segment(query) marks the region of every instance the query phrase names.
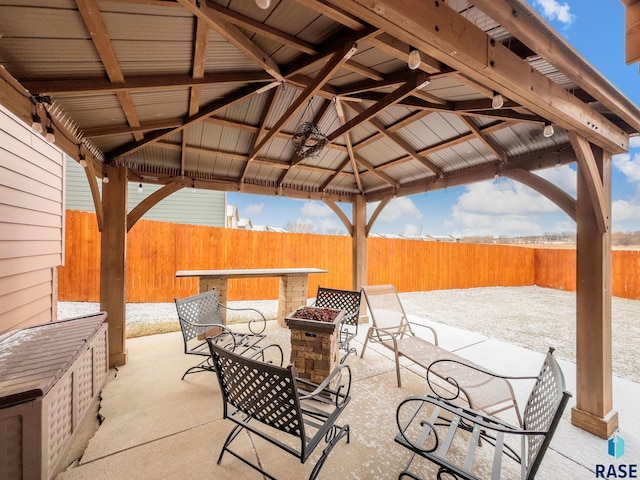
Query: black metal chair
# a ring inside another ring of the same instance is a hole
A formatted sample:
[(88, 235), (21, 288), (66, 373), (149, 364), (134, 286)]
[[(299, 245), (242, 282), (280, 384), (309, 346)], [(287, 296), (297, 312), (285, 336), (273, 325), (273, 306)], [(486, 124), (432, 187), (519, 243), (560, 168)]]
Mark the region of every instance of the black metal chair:
[[(335, 423), (350, 401), (351, 373), (348, 365), (342, 365), (333, 370), (323, 383), (318, 385), (296, 378), (293, 365), (282, 367), (242, 356), (225, 349), (208, 338), (211, 354), (220, 386), (223, 402), (223, 417), (236, 424), (227, 437), (221, 450), (217, 463), (221, 463), (224, 453), (228, 452), (269, 479), (276, 480), (259, 465), (243, 457), (231, 448), (232, 443), (244, 429), (257, 435), (286, 452), (298, 458), (304, 464), (323, 439), (327, 442), (310, 475), (309, 480), (316, 478), (334, 446), (345, 436), (349, 444), (349, 425), (339, 426)], [(286, 434), (275, 437), (273, 428)]]
[[(411, 467), (416, 457), (426, 459), (438, 466), (437, 478), (447, 475), (453, 478), (475, 480), (482, 478), (513, 478), (517, 474), (522, 479), (533, 479), (536, 474), (557, 427), (571, 394), (565, 391), (564, 376), (550, 348), (537, 377), (509, 377), (513, 379), (536, 379), (524, 411), (522, 428), (477, 410), (453, 404), (452, 399), (433, 396), (409, 397), (398, 406), (396, 416), (399, 432), (394, 441), (413, 452), (399, 478), (411, 478), (416, 480), (421, 478)], [(503, 472), (511, 466), (505, 467), (502, 461), (504, 456), (516, 462), (509, 473)], [(488, 445), (494, 453), (479, 459), (479, 453)], [(436, 363), (449, 361), (441, 360)]]
[(351, 352), (357, 354), (356, 348), (350, 346), (350, 342), (357, 334), (362, 292), (327, 288), (318, 286), (314, 307), (324, 308), (339, 309), (345, 312), (340, 328), (339, 335), (339, 347), (346, 352), (341, 360), (341, 364)]
[[(225, 348), (241, 354), (253, 354), (259, 351), (258, 343), (265, 337), (263, 333), (266, 327), (266, 320), (263, 314), (257, 310), (249, 308), (237, 309), (226, 306), (218, 302), (217, 290), (213, 289), (202, 293), (182, 299), (174, 299), (183, 337), (185, 354), (195, 355), (203, 358), (200, 363), (186, 370), (182, 377), (183, 380), (187, 374), (214, 370), (205, 336), (212, 336), (214, 342)], [(222, 313), (222, 309), (251, 312), (251, 317), (248, 326), (250, 333), (241, 333), (232, 331), (225, 323)]]

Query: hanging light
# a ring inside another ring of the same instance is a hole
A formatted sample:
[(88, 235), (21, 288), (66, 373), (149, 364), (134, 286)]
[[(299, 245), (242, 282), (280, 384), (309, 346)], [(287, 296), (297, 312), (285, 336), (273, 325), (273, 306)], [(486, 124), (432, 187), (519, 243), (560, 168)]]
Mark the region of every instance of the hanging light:
[(545, 125), (543, 131), (543, 136), (547, 138), (548, 138), (554, 135), (554, 128), (551, 122), (549, 121), (545, 121)]
[(416, 49), (414, 47), (410, 47), (410, 50), (408, 58), (408, 66), (411, 70), (415, 70), (419, 68), (421, 63), (421, 61), (420, 52)]
[(80, 154), (79, 157), (79, 164), (84, 168), (88, 167), (87, 166), (87, 162), (85, 157), (84, 154)]
[(263, 9), (267, 9), (269, 8), (271, 4), (271, 0), (256, 0), (256, 3), (259, 8)]
[(35, 114), (32, 114), (32, 123), (31, 127), (34, 132), (37, 133), (43, 133), (43, 129), (42, 122), (40, 117), (37, 113), (33, 113)]
[(503, 96), (499, 93), (495, 91), (493, 91), (492, 104), (492, 108), (494, 109), (498, 109), (502, 108), (504, 104), (504, 100)]
[(50, 143), (55, 143), (55, 135), (54, 128), (50, 125), (49, 125), (46, 130), (46, 140)]
[(105, 174), (102, 179), (102, 182), (105, 184), (109, 183), (109, 178), (107, 174), (105, 172)]
[(138, 193), (143, 193), (143, 187), (142, 183), (139, 183), (139, 185), (137, 189)]

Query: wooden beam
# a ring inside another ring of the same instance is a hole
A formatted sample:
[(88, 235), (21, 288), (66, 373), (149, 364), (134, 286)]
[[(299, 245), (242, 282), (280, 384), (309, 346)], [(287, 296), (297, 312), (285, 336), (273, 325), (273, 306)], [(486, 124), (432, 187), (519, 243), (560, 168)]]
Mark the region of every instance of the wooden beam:
[[(611, 310), (611, 232), (602, 232), (593, 215), (593, 208), (591, 198), (591, 187), (587, 184), (586, 176), (579, 173), (577, 179), (577, 227), (576, 294), (576, 403), (571, 412), (572, 424), (605, 439), (609, 437), (618, 427), (618, 414), (613, 408), (612, 337)], [(594, 157), (607, 202), (611, 200), (611, 156), (597, 149)]]
[(97, 177), (94, 165), (94, 163), (91, 158), (86, 158), (86, 153), (81, 150), (79, 156), (82, 155), (81, 161), (86, 162), (86, 166), (84, 169), (92, 197), (96, 216), (98, 231), (102, 232), (104, 227), (104, 221), (103, 204), (100, 190), (99, 190)]
[(175, 182), (175, 181), (165, 185), (145, 198), (128, 213), (126, 222), (127, 226), (126, 230), (129, 232), (140, 218), (149, 210), (163, 199), (175, 192), (185, 187), (185, 183)]
[(109, 313), (106, 321), (109, 326), (108, 332), (109, 338), (109, 367), (127, 364), (127, 353), (125, 341), (126, 325), (126, 253), (127, 235), (126, 231), (127, 211), (127, 169), (123, 166), (105, 166), (110, 181), (102, 187), (104, 218), (104, 227), (101, 234), (100, 289), (100, 309)]
[(331, 4), (368, 23), (388, 32), (427, 53), (468, 77), (502, 94), (535, 113), (569, 130), (575, 130), (590, 141), (613, 153), (621, 153), (628, 150), (628, 135), (610, 121), (525, 62), (521, 58), (448, 6), (446, 2), (417, 2), (410, 0), (328, 0)]
[(331, 133), (327, 137), (330, 142), (354, 128), (363, 122), (374, 117), (383, 110), (388, 107), (397, 103), (417, 89), (421, 88), (424, 84), (428, 82), (428, 78), (423, 72), (411, 72), (407, 77), (406, 83), (383, 97), (383, 98)]
[(626, 6), (625, 19), (626, 32), (625, 43), (625, 59), (627, 64), (631, 64), (640, 61), (640, 2), (635, 2)]
[(373, 225), (380, 214), (387, 204), (394, 198), (390, 195), (386, 195), (384, 198), (380, 199), (380, 202), (370, 217), (365, 229), (365, 235), (367, 238), (370, 234)]
[[(124, 81), (124, 76), (121, 69), (114, 49), (104, 23), (102, 19), (102, 15), (98, 6), (96, 0), (76, 0), (76, 4), (99, 55), (111, 82), (118, 83)], [(128, 91), (119, 91), (116, 94), (129, 124), (133, 127), (139, 126), (139, 121), (133, 101)], [(134, 132), (133, 136), (138, 141), (142, 139), (143, 135), (139, 132)]]
[(285, 112), (271, 128), (262, 140), (258, 146), (256, 146), (250, 156), (250, 159), (255, 157), (270, 140), (275, 135), (281, 130), (285, 123), (303, 107), (304, 105), (332, 76), (356, 51), (356, 45), (347, 41), (337, 50), (314, 79), (292, 103)]
[(322, 200), (338, 217), (342, 222), (350, 236), (353, 236), (354, 226), (346, 215), (343, 211), (334, 201), (329, 199)]
[(504, 172), (504, 175), (523, 184), (536, 191), (550, 200), (565, 212), (572, 220), (577, 221), (576, 214), (576, 200), (554, 184), (531, 172), (520, 168), (515, 168)]
[(171, 90), (181, 87), (191, 87), (230, 83), (258, 83), (271, 81), (272, 77), (266, 72), (204, 72), (201, 77), (195, 77), (191, 75), (161, 75), (130, 77), (118, 83), (103, 79), (50, 79), (28, 80), (23, 82), (25, 87), (35, 93), (59, 97), (74, 96), (81, 94), (106, 94), (124, 92), (141, 92)]
[[(354, 152), (352, 145), (350, 134), (348, 132), (344, 134), (344, 138), (347, 149), (348, 157), (349, 161), (347, 163), (351, 163), (352, 169), (354, 173), (354, 178), (358, 191), (362, 194), (363, 189), (359, 174)], [(342, 105), (342, 103), (339, 98), (336, 98), (335, 104), (337, 115), (342, 126), (346, 123), (346, 119)], [(337, 177), (337, 174), (344, 169), (344, 166), (337, 170), (335, 175), (322, 185), (322, 190), (326, 189), (332, 180)]]
[(279, 67), (274, 60), (262, 50), (247, 37), (236, 27), (224, 18), (215, 10), (208, 7), (208, 3), (196, 2), (196, 0), (177, 0), (185, 9), (204, 21), (212, 28), (234, 45), (241, 51), (251, 60), (261, 67), (270, 75), (278, 81), (284, 80)]
[(227, 95), (223, 98), (211, 102), (206, 108), (202, 109), (195, 115), (187, 119), (180, 125), (174, 128), (156, 132), (144, 138), (143, 140), (125, 145), (113, 151), (108, 160), (112, 161), (135, 152), (150, 144), (157, 142), (163, 138), (185, 129), (224, 109), (257, 93), (255, 86), (247, 86), (239, 89)]
[(610, 207), (607, 202), (601, 178), (593, 152), (587, 140), (574, 132), (567, 132), (569, 139), (578, 159), (578, 174), (582, 176), (587, 187), (592, 208), (595, 220), (601, 233), (610, 232)]
[[(587, 61), (565, 40), (553, 30), (549, 28), (532, 7), (521, 1), (509, 0), (475, 0), (474, 5), (493, 18), (526, 45), (565, 74), (572, 80), (617, 115), (623, 119), (637, 131), (640, 129), (640, 120), (638, 109), (618, 90), (606, 79), (591, 67)], [(640, 55), (640, 5), (636, 4), (632, 8), (635, 12), (635, 34), (637, 51)], [(627, 19), (630, 12), (627, 8)]]

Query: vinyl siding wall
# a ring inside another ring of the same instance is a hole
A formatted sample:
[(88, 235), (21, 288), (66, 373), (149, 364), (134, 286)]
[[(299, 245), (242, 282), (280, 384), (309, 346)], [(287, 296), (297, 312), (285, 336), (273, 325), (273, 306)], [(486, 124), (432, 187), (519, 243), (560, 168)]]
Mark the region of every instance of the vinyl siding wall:
[[(220, 227), (225, 227), (226, 203), (226, 193), (217, 191), (184, 188), (165, 198), (143, 215), (142, 219), (168, 222)], [(67, 156), (66, 209), (89, 212), (96, 212), (87, 179), (83, 168), (74, 160)], [(143, 184), (143, 192), (138, 192), (138, 183), (130, 182), (128, 188), (128, 211), (130, 211), (145, 198), (162, 187), (157, 185)], [(103, 184), (99, 183), (100, 190)]]
[(49, 322), (56, 318), (56, 294), (55, 269), (63, 263), (64, 249), (64, 154), (40, 135), (34, 134), (31, 129), (0, 105), (0, 333), (15, 329)]

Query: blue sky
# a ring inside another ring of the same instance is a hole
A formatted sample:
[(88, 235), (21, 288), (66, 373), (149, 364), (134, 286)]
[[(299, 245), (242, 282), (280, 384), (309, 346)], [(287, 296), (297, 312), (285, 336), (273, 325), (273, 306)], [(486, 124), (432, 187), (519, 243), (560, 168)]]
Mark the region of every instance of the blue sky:
[[(514, 236), (535, 235), (557, 232), (575, 232), (575, 223), (548, 200), (523, 185), (508, 179), (502, 178), (497, 180), (393, 199), (385, 208), (374, 224), (372, 232), (381, 234), (474, 236), (479, 235)], [(637, 64), (625, 65), (625, 11), (621, 0), (583, 0), (527, 0), (584, 58), (630, 99), (640, 106), (640, 76)], [(250, 218), (253, 224), (286, 228), (299, 223), (315, 233), (341, 234), (347, 232), (340, 220), (323, 202), (233, 193), (228, 193), (227, 204), (237, 205), (241, 217)], [(614, 232), (640, 230), (640, 137), (631, 140), (630, 153), (615, 156), (613, 160), (612, 222)], [(551, 169), (537, 173), (561, 187), (572, 196), (576, 195), (576, 166), (564, 166), (558, 170)], [(344, 205), (345, 212), (351, 217), (351, 205)]]

